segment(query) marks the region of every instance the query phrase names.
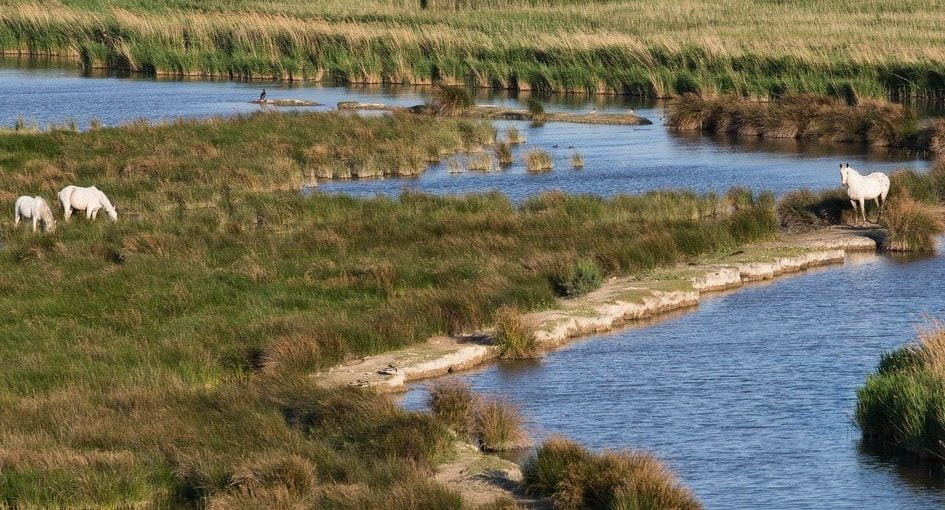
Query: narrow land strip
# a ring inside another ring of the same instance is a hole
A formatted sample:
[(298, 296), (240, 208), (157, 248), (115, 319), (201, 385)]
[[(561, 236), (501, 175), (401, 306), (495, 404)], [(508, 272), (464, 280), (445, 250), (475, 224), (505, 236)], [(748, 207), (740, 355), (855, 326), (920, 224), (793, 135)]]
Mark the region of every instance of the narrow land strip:
[[(645, 278), (613, 278), (596, 291), (577, 299), (559, 301), (558, 308), (530, 313), (527, 317), (536, 327), (536, 336), (543, 349), (554, 349), (582, 336), (608, 331), (622, 326), (632, 321), (656, 318), (667, 313), (697, 306), (704, 295), (742, 287), (748, 283), (766, 280), (820, 266), (843, 263), (846, 254), (852, 252), (875, 252), (878, 245), (876, 239), (882, 235), (881, 230), (834, 227), (810, 233), (786, 235), (777, 240), (754, 244), (728, 255), (706, 258), (697, 264), (681, 265), (658, 271)], [(437, 336), (422, 344), (404, 349), (349, 361), (314, 376), (329, 386), (345, 385), (372, 386), (384, 391), (402, 391), (408, 382), (468, 369), (499, 358), (499, 351), (492, 343), (489, 330), (472, 334), (456, 336)], [(390, 365), (397, 369), (393, 374), (381, 374)]]

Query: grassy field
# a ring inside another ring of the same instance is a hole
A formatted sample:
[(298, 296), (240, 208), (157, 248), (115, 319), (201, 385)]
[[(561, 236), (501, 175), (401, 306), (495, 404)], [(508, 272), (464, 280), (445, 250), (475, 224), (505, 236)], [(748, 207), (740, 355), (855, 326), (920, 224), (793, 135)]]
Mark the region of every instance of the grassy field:
[(843, 94), (852, 89), (863, 96), (945, 96), (945, 10), (941, 1), (927, 0), (841, 2), (837, 0), (783, 2), (746, 0), (658, 2), (639, 0), (387, 0), (299, 2), (283, 0), (195, 1), (91, 0), (0, 0), (0, 49), (15, 52), (80, 56), (87, 66), (131, 69), (150, 73), (296, 79), (334, 78), (355, 83), (391, 82), (424, 84), (439, 79), (483, 86), (562, 91), (620, 92), (661, 96), (687, 92), (724, 93), (766, 97), (799, 92)]
[(469, 331), (491, 323), (496, 309), (505, 304), (523, 310), (552, 306), (559, 295), (556, 284), (578, 263), (605, 276), (640, 273), (702, 254), (721, 252), (771, 234), (775, 228), (772, 199), (739, 192), (721, 198), (680, 192), (602, 198), (549, 193), (516, 205), (500, 194), (442, 197), (406, 193), (396, 198), (302, 197), (297, 189), (312, 147), (330, 147), (336, 164), (349, 168), (372, 156), (384, 168), (491, 140), (492, 126), (450, 119), (401, 116), (362, 118), (332, 114), (256, 115), (246, 117), (74, 131), (0, 134), (0, 203), (11, 204), (17, 194), (40, 194), (52, 203), (55, 191), (67, 184), (98, 185), (118, 208), (119, 222), (62, 221), (53, 233), (33, 233), (4, 220), (0, 233), (0, 354), (0, 506), (98, 506), (199, 503), (222, 509), (257, 500), (340, 508), (456, 508), (459, 496), (426, 481), (431, 467), (441, 460), (451, 439), (446, 427), (428, 414), (401, 411), (386, 399), (360, 390), (319, 390), (306, 375), (350, 357), (380, 352), (419, 342), (434, 334)]

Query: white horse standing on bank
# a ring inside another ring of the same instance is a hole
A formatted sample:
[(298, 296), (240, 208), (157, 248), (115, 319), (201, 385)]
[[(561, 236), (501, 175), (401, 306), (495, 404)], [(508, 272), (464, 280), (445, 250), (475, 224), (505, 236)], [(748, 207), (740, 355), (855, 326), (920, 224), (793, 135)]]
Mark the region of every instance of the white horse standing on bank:
[(881, 216), (883, 211), (890, 188), (890, 181), (887, 175), (880, 172), (877, 172), (864, 176), (848, 165), (840, 164), (841, 184), (846, 190), (854, 209), (854, 215), (857, 215), (857, 203), (863, 219), (863, 224), (867, 222), (865, 210), (865, 200), (875, 200)]
[(73, 211), (85, 211), (87, 219), (95, 220), (100, 209), (104, 209), (109, 217), (113, 221), (117, 221), (117, 211), (105, 194), (94, 186), (84, 188), (71, 185), (64, 188), (59, 192), (58, 197), (64, 211), (64, 220), (69, 221)]
[(21, 219), (31, 220), (32, 224), (32, 231), (36, 232), (39, 221), (43, 222), (44, 231), (48, 232), (54, 230), (56, 222), (54, 218), (51, 210), (46, 201), (40, 197), (20, 196), (15, 203), (15, 217), (14, 222), (15, 226), (19, 225)]

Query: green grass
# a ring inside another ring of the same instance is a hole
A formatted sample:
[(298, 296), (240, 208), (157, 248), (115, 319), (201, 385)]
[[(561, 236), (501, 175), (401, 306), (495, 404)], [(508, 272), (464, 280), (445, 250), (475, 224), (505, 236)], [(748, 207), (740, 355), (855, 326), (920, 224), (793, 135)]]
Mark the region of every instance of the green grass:
[(527, 310), (552, 306), (557, 298), (551, 278), (558, 264), (591, 257), (604, 275), (631, 274), (736, 247), (771, 235), (776, 228), (771, 197), (753, 197), (729, 215), (709, 214), (722, 208), (718, 197), (675, 192), (605, 198), (549, 193), (515, 205), (499, 193), (444, 198), (407, 192), (396, 198), (359, 199), (297, 192), (309, 149), (327, 145), (340, 168), (371, 159), (388, 168), (414, 160), (404, 150), (433, 157), (494, 136), (491, 126), (451, 119), (401, 116), (361, 118), (334, 114), (257, 115), (249, 117), (46, 133), (0, 134), (0, 202), (10, 204), (18, 194), (39, 194), (51, 200), (65, 184), (95, 185), (108, 193), (119, 212), (119, 222), (74, 220), (49, 234), (0, 226), (0, 349), (5, 368), (0, 374), (0, 506), (78, 506), (234, 502), (233, 480), (260, 479), (257, 495), (281, 493), (267, 473), (283, 470), (301, 485), (314, 476), (316, 489), (287, 491), (286, 501), (347, 508), (379, 508), (392, 501), (419, 508), (453, 504), (456, 496), (425, 481), (450, 438), (447, 427), (427, 414), (407, 412), (368, 392), (314, 388), (307, 375), (347, 358), (383, 352), (426, 340), (431, 335), (473, 330), (490, 325), (495, 311), (505, 304)]
[(918, 341), (883, 356), (876, 371), (868, 377), (865, 384), (857, 390), (857, 403), (855, 419), (865, 438), (921, 457), (941, 459), (945, 457), (945, 333), (940, 324), (935, 324), (932, 328), (920, 334)]
[(357, 83), (383, 82), (429, 84), (437, 80), (480, 86), (563, 91), (634, 93), (660, 97), (689, 92), (769, 97), (806, 92), (849, 97), (921, 96), (941, 97), (945, 90), (941, 4), (932, 0), (842, 2), (837, 0), (810, 2), (756, 2), (740, 0), (655, 3), (643, 0), (524, 0), (500, 1), (392, 0), (300, 2), (251, 0), (221, 1), (63, 0), (52, 5), (38, 1), (2, 0), (0, 19), (0, 49), (37, 54), (62, 54), (80, 58), (86, 66), (120, 68), (156, 74), (299, 79), (335, 79)]

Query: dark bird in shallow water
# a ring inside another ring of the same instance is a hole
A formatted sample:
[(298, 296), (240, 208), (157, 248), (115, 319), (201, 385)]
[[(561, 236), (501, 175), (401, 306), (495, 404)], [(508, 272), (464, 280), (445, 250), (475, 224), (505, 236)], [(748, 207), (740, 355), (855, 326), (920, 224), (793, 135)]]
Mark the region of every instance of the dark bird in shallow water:
[(260, 102), (261, 102), (265, 101), (266, 97), (266, 91), (267, 90), (263, 89), (259, 97)]

